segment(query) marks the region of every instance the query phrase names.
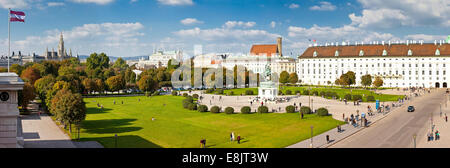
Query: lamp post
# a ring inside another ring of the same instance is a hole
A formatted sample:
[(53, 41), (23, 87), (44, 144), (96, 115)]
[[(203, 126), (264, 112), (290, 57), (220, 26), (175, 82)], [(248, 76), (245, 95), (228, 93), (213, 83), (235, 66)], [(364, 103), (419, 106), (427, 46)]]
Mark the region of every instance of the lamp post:
[(311, 101), (311, 110), (313, 110), (314, 112), (313, 103), (313, 98)]
[(416, 148), (416, 134), (413, 135), (414, 148)]
[[(309, 102), (309, 107), (311, 107), (311, 92), (310, 94), (311, 90), (311, 86), (310, 85), (308, 90)], [(450, 97), (449, 98), (450, 100)]]
[(313, 148), (313, 126), (312, 125), (310, 126), (311, 130), (311, 138), (310, 147)]

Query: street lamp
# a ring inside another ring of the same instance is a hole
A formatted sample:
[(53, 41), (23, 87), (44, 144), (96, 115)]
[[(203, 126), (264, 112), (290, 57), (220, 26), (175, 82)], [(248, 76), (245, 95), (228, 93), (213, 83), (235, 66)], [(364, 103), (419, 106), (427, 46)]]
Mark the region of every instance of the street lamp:
[(310, 126), (311, 130), (311, 138), (310, 147), (313, 148), (313, 126), (312, 125)]
[(414, 148), (416, 148), (416, 134), (413, 135), (414, 144)]

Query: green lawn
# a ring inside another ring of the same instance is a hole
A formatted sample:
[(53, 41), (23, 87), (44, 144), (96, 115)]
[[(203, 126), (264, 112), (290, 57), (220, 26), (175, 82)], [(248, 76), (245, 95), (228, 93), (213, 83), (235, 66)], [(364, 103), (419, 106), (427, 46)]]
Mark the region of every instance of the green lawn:
[[(298, 113), (282, 114), (222, 114), (202, 113), (195, 111), (190, 111), (182, 108), (182, 103), (183, 97), (167, 96), (148, 97), (141, 97), (88, 98), (84, 99), (87, 107), (87, 119), (82, 123), (81, 136), (81, 141), (97, 141), (106, 147), (115, 147), (115, 141), (114, 135), (117, 133), (118, 147), (128, 147), (133, 148), (137, 147), (152, 148), (158, 147), (171, 148), (196, 148), (200, 147), (200, 138), (206, 138), (207, 142), (207, 147), (218, 148), (245, 148), (250, 147), (277, 148), (284, 147), (309, 138), (310, 136), (310, 126), (313, 125), (315, 134), (319, 134), (335, 127), (343, 122), (335, 120), (330, 116), (325, 117), (321, 117), (314, 115), (306, 115), (305, 119), (301, 120)], [(241, 144), (233, 143), (229, 141), (229, 135), (233, 130), (236, 135), (241, 135), (242, 139)], [(97, 101), (105, 107), (104, 113), (96, 107)], [(72, 134), (72, 138), (76, 138), (76, 130)], [(151, 121), (151, 117), (155, 117), (156, 121)], [(116, 100), (116, 105), (113, 105), (113, 100)], [(123, 106), (121, 103), (122, 99), (124, 102)]]
[[(360, 96), (366, 95), (363, 97), (363, 101), (366, 101), (366, 97), (370, 95), (374, 96), (375, 100), (380, 100), (381, 102), (390, 101), (396, 101), (400, 98), (402, 98), (405, 96), (397, 95), (377, 94), (373, 91), (369, 90), (355, 89), (331, 88), (323, 87), (311, 87), (311, 92), (316, 91), (320, 92), (323, 91), (328, 91), (335, 92), (342, 98), (347, 94), (358, 95), (362, 95)], [(258, 89), (256, 88), (240, 88), (236, 89), (232, 89), (224, 90), (224, 95), (227, 95), (228, 92), (232, 91), (234, 96), (239, 95), (245, 95), (245, 91), (248, 90), (253, 90), (253, 92), (256, 96), (258, 93)], [(304, 90), (308, 90), (310, 88), (304, 86), (300, 87), (292, 86), (282, 86), (280, 90), (282, 93), (286, 93), (286, 90), (291, 90), (292, 94), (295, 94), (295, 91), (299, 90), (302, 94)]]

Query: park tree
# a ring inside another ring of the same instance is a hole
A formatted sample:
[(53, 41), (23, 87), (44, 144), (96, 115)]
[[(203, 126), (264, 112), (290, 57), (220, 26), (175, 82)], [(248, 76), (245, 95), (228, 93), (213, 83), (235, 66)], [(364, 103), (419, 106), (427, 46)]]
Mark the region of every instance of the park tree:
[(128, 65), (124, 59), (120, 58), (118, 58), (114, 63), (112, 67), (115, 68), (117, 68), (121, 70), (124, 70), (128, 68)]
[(26, 110), (28, 105), (30, 101), (34, 100), (34, 99), (36, 96), (35, 91), (33, 85), (32, 85), (28, 82), (27, 81), (24, 85), (22, 92), (21, 90), (19, 95), (20, 99), (20, 102), (19, 102), (22, 107), (22, 109)]
[(85, 90), (89, 93), (90, 93), (95, 90), (95, 85), (96, 85), (95, 81), (89, 78), (84, 78), (86, 79), (82, 80), (82, 84)]
[(35, 69), (39, 70), (40, 74), (40, 76), (45, 76), (47, 75), (45, 71), (46, 71), (46, 67), (42, 64), (38, 63), (34, 63), (31, 67), (35, 68)]
[(105, 89), (105, 85), (103, 81), (104, 80), (98, 79), (94, 79), (95, 83), (95, 88), (93, 89), (97, 92), (102, 93)]
[(340, 79), (336, 79), (334, 83), (334, 84), (338, 86), (338, 85), (342, 85), (340, 83)]
[(113, 92), (117, 91), (119, 94), (119, 91), (125, 88), (125, 81), (123, 77), (124, 76), (118, 75), (117, 76), (113, 76), (107, 79), (106, 82), (107, 85), (109, 90)]
[(18, 64), (12, 64), (10, 68), (10, 71), (15, 73), (19, 75), (20, 75), (25, 68), (22, 66)]
[(98, 68), (101, 70), (102, 69), (109, 68), (109, 62), (110, 62), (109, 58), (106, 54), (102, 53), (101, 54), (93, 53), (87, 58), (86, 63), (86, 65), (88, 70), (92, 70)]
[(339, 84), (343, 86), (347, 86), (351, 85), (351, 80), (348, 75), (349, 74), (342, 74), (339, 79)]
[(56, 119), (57, 119), (63, 122), (66, 127), (67, 123), (69, 126), (69, 131), (72, 132), (72, 124), (76, 124), (76, 125), (80, 124), (84, 119), (85, 121), (86, 113), (86, 107), (81, 95), (72, 93), (71, 91), (66, 89), (63, 89), (58, 91), (53, 99), (52, 98), (51, 105), (51, 109), (53, 114), (55, 114)]
[(158, 86), (157, 82), (150, 77), (151, 76), (145, 75), (143, 76), (142, 76), (140, 80), (138, 82), (139, 89), (142, 91), (152, 91), (156, 90), (156, 89)]
[(285, 84), (289, 82), (289, 73), (286, 71), (282, 71), (280, 74), (280, 78), (279, 79), (280, 83)]
[(73, 76), (71, 75), (75, 76), (78, 76), (78, 73), (74, 67), (68, 66), (64, 66), (60, 68), (59, 68), (58, 72), (58, 76)]
[(376, 78), (375, 76), (375, 81), (373, 82), (373, 86), (376, 88), (378, 88), (382, 86), (383, 86), (383, 81), (381, 77), (377, 76)]
[[(53, 85), (51, 89), (46, 92), (46, 101), (45, 99), (46, 106), (51, 108), (51, 102), (54, 97), (58, 91), (62, 90), (63, 89), (69, 90), (73, 91), (74, 90), (70, 83), (65, 81), (56, 81)], [(50, 112), (52, 111), (50, 108)]]
[(39, 70), (32, 67), (30, 67), (26, 68), (23, 72), (22, 71), (21, 78), (26, 80), (30, 82), (30, 84), (34, 85), (35, 81), (39, 79), (40, 78), (41, 78)]
[(45, 73), (44, 73), (45, 75), (44, 76), (51, 74), (56, 77), (57, 75), (58, 77), (58, 72), (60, 65), (57, 61), (45, 61), (41, 62), (42, 66), (43, 64), (45, 68)]
[(352, 85), (356, 84), (356, 77), (354, 72), (353, 71), (349, 71), (346, 73), (349, 80), (349, 85), (348, 83), (349, 86)]
[(34, 84), (35, 91), (38, 95), (39, 99), (41, 100), (41, 104), (44, 105), (44, 109), (47, 109), (46, 102), (45, 103), (46, 99), (47, 92), (51, 90), (53, 86), (56, 81), (56, 79), (52, 76), (54, 75), (47, 75), (42, 78), (38, 79)]
[(370, 86), (372, 83), (372, 76), (369, 74), (367, 74), (361, 77), (361, 84), (366, 87)]
[(290, 74), (289, 77), (289, 82), (292, 84), (296, 84), (298, 81), (298, 77), (297, 73), (294, 72)]

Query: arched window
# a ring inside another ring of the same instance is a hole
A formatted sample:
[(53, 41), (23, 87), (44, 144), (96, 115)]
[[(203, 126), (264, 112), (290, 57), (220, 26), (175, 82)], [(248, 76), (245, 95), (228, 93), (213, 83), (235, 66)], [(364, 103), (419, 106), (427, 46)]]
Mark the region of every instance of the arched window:
[(436, 49), (435, 54), (437, 56), (441, 55), (440, 54), (440, 53), (439, 49)]
[(382, 56), (387, 56), (387, 51), (385, 50), (383, 50)]
[(335, 56), (339, 56), (339, 51), (337, 49), (335, 52)]
[(313, 57), (317, 57), (317, 51), (314, 51), (313, 56)]
[(364, 52), (365, 51), (361, 50), (360, 49), (359, 56), (364, 56)]
[(411, 49), (409, 49), (408, 52), (408, 56), (412, 56), (412, 54), (413, 54)]

